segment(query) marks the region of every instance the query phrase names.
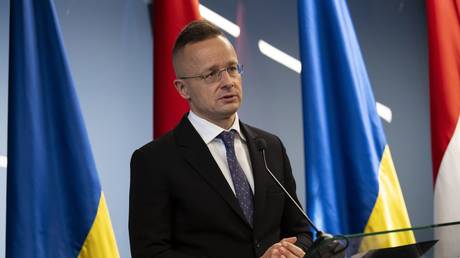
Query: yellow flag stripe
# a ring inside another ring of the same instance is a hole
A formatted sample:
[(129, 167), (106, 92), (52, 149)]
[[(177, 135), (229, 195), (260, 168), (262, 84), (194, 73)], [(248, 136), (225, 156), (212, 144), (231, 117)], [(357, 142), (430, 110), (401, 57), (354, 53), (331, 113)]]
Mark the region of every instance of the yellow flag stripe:
[(106, 204), (105, 197), (102, 191), (96, 217), (88, 235), (80, 251), (78, 258), (119, 258), (119, 254), (113, 230), (108, 210)]
[[(379, 192), (377, 200), (365, 229), (365, 233), (404, 228), (412, 227), (411, 225), (404, 200), (391, 156), (389, 147), (386, 144), (379, 170)], [(409, 231), (410, 232), (401, 232), (364, 238), (362, 242), (361, 241), (360, 251), (365, 251), (378, 248), (391, 247), (415, 243), (415, 238), (413, 232)]]

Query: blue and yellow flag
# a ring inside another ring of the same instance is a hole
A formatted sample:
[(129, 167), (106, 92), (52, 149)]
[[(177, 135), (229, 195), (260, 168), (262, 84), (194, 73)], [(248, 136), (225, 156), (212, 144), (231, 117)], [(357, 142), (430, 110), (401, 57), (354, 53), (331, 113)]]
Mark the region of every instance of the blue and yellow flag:
[(10, 2), (11, 7), (10, 18), (9, 106), (8, 123), (7, 213), (6, 238), (6, 258), (42, 257), (46, 258), (79, 257), (83, 258), (98, 257), (119, 257), (117, 247), (108, 212), (98, 177), (89, 142), (65, 55), (54, 6), (50, 0), (15, 0)]
[[(302, 71), (301, 75), (303, 106), (307, 202), (307, 211), (319, 228), (331, 234), (344, 234), (370, 232), (411, 227), (403, 197), (380, 120), (376, 110), (376, 104), (347, 6), (345, 0), (299, 0), (299, 22)], [(412, 243), (414, 239), (412, 232), (385, 237), (384, 243), (374, 243), (381, 247)], [(363, 242), (360, 247), (372, 248), (372, 243)]]

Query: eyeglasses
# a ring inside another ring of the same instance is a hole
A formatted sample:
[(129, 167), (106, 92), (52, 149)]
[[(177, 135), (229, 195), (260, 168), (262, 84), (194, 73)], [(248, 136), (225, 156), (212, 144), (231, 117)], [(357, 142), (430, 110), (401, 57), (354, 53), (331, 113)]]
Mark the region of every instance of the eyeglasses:
[(224, 68), (220, 69), (213, 70), (208, 73), (192, 76), (179, 77), (179, 79), (190, 79), (197, 78), (201, 79), (207, 83), (214, 83), (221, 80), (222, 78), (222, 74), (225, 70), (228, 74), (228, 75), (235, 78), (239, 76), (243, 73), (243, 65), (241, 64), (235, 64)]

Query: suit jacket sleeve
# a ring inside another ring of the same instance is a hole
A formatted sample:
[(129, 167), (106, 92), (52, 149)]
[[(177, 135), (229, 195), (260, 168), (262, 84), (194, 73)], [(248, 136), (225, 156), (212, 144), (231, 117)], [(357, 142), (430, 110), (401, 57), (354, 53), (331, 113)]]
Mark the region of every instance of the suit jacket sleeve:
[(149, 258), (153, 257), (170, 258), (191, 258), (191, 256), (173, 250), (171, 238), (171, 218), (172, 214), (171, 199), (167, 180), (162, 173), (157, 173), (161, 167), (156, 166), (157, 162), (153, 161), (154, 154), (145, 152), (141, 149), (134, 152), (131, 161), (130, 203), (129, 204), (129, 229), (132, 258)]

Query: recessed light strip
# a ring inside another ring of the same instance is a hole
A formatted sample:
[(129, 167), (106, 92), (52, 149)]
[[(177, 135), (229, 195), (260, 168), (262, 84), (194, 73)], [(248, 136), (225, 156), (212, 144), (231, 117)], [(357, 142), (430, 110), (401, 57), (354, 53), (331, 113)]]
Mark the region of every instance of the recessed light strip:
[(301, 62), (295, 58), (276, 48), (265, 41), (263, 40), (259, 40), (258, 42), (258, 46), (261, 53), (279, 63), (300, 74), (301, 70)]
[(204, 6), (200, 4), (199, 6), (199, 10), (202, 17), (211, 22), (215, 24), (222, 29), (231, 35), (236, 38), (240, 35), (240, 30), (239, 26), (233, 23), (217, 13)]
[(2, 155), (0, 155), (0, 167), (5, 168), (7, 167), (7, 157)]
[(391, 123), (392, 119), (392, 110), (388, 107), (378, 102), (376, 102), (376, 107), (378, 115), (384, 120), (389, 123)]

